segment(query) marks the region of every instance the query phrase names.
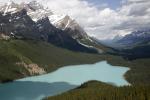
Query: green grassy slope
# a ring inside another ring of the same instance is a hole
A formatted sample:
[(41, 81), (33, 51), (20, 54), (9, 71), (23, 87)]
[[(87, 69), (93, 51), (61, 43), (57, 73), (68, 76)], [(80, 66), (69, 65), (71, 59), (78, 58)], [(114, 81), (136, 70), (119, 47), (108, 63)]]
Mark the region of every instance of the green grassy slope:
[(144, 86), (139, 85), (131, 86), (115, 87), (114, 86), (99, 82), (95, 81), (91, 81), (91, 82), (86, 83), (82, 85), (78, 88), (62, 94), (60, 95), (47, 98), (44, 100), (150, 100), (150, 85)]
[(3, 40), (0, 40), (0, 82), (8, 81), (19, 78), (24, 77), (29, 75), (28, 71), (23, 67), (19, 66), (18, 66), (14, 63), (18, 62), (22, 62), (22, 61), (28, 64), (33, 63), (35, 63), (42, 67), (48, 72), (50, 72), (58, 68), (63, 66), (77, 64), (94, 63), (101, 60), (102, 59), (98, 56), (100, 55), (89, 54), (77, 52), (73, 52), (65, 49), (56, 47), (48, 43), (40, 41), (22, 40), (11, 40), (7, 41)]

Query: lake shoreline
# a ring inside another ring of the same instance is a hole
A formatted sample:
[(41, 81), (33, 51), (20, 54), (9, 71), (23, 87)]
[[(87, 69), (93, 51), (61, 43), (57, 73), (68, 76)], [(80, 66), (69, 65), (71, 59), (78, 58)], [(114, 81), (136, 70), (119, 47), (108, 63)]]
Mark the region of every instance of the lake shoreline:
[[(49, 96), (53, 96), (75, 89), (86, 82), (93, 80), (95, 80), (106, 83), (107, 84), (114, 84), (114, 85), (119, 87), (120, 86), (129, 85), (129, 84), (124, 78), (124, 76), (125, 72), (129, 70), (129, 69), (125, 67), (113, 66), (107, 63), (107, 61), (100, 61), (100, 62), (93, 64), (84, 64), (80, 65), (66, 66), (62, 67), (55, 71), (51, 73), (43, 75), (38, 76), (34, 76), (21, 79), (5, 84), (1, 84), (0, 89), (0, 94), (2, 94), (5, 96), (0, 96), (0, 98), (8, 100), (17, 100), (14, 98), (25, 98), (23, 99), (18, 99), (21, 100), (26, 100), (24, 99), (33, 100), (39, 100), (45, 97)], [(8, 98), (8, 94), (9, 92), (9, 96)], [(12, 92), (15, 91), (15, 93)], [(7, 93), (7, 97), (6, 95)]]
[[(91, 65), (95, 64), (99, 62), (103, 62), (106, 60), (101, 60), (99, 61), (98, 61), (94, 63), (78, 64), (68, 65), (60, 67), (57, 68), (50, 72), (44, 74), (36, 75), (28, 76), (16, 79), (12, 80), (7, 80), (0, 82), (0, 84), (11, 83), (17, 80), (18, 80), (26, 78), (39, 76), (49, 74), (55, 72), (55, 71), (64, 67), (74, 66), (83, 65)], [(123, 76), (126, 81), (128, 81), (126, 78), (126, 76), (127, 72), (131, 70), (131, 68), (130, 67), (122, 66), (114, 66), (117, 67), (122, 67), (129, 68), (129, 70), (125, 72), (125, 74)], [(113, 66), (115, 65), (111, 64), (107, 61), (106, 61), (107, 63)]]

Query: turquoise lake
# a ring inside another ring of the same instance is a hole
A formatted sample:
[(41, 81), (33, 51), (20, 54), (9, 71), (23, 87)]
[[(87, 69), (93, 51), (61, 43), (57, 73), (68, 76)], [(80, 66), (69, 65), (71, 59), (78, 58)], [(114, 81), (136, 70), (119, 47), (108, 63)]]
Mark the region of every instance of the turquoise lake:
[(108, 83), (119, 86), (128, 85), (130, 84), (124, 79), (124, 74), (130, 69), (126, 67), (114, 66), (113, 66), (104, 61), (94, 64), (76, 65), (63, 67), (51, 73), (43, 75), (30, 77), (21, 79), (13, 82), (12, 83), (0, 84), (0, 99), (3, 100), (41, 100), (43, 97), (56, 95), (67, 91), (76, 87), (80, 85), (85, 82), (92, 80), (96, 80)]

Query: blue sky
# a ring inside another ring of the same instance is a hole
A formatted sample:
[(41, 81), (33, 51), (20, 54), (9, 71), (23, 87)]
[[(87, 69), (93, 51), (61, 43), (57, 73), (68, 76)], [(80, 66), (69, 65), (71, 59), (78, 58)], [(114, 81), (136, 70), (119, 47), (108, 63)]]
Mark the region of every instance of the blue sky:
[(85, 0), (88, 1), (90, 3), (91, 3), (98, 7), (99, 6), (102, 4), (107, 4), (109, 8), (114, 9), (115, 9), (121, 6), (121, 1), (123, 0)]

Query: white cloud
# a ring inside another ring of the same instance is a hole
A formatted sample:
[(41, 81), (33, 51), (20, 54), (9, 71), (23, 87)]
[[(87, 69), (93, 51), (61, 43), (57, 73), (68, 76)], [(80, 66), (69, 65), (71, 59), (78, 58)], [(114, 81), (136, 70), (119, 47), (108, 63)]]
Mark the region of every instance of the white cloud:
[[(121, 16), (119, 16), (117, 12), (109, 8), (103, 8), (99, 9), (94, 6), (91, 4), (85, 1), (75, 0), (56, 0), (51, 1), (49, 0), (49, 2), (47, 2), (47, 4), (51, 10), (52, 9), (55, 13), (63, 13), (67, 14), (73, 18), (77, 20), (77, 21), (86, 31), (89, 35), (95, 36), (99, 38), (105, 38), (111, 35), (112, 38), (112, 34), (109, 34), (113, 32), (111, 29), (112, 29), (112, 27), (118, 24), (120, 24), (120, 20), (123, 20)], [(106, 5), (105, 7), (107, 7)], [(103, 7), (103, 4), (102, 5)], [(116, 30), (115, 31), (116, 33)]]
[[(126, 20), (122, 22), (121, 23), (118, 27), (118, 28), (123, 29), (133, 30), (137, 30), (150, 28), (150, 7), (149, 9), (150, 5), (150, 1), (148, 0), (128, 0), (128, 4), (123, 6), (119, 11), (120, 15), (124, 15), (126, 18)], [(129, 2), (133, 1), (132, 2), (132, 3)]]
[[(89, 35), (95, 36), (99, 38), (99, 39), (110, 38), (118, 34), (124, 35), (129, 33), (130, 31), (147, 28), (150, 28), (150, 0), (124, 0), (122, 1), (123, 5), (122, 7), (115, 10), (108, 8), (107, 4), (101, 4), (101, 8), (98, 8), (91, 4), (86, 1), (82, 0), (36, 0), (39, 1), (50, 8), (50, 9), (56, 13), (67, 14), (73, 18), (77, 20), (77, 21), (86, 31)], [(14, 0), (18, 2), (24, 1), (22, 0)], [(31, 0), (26, 0), (27, 2)]]

